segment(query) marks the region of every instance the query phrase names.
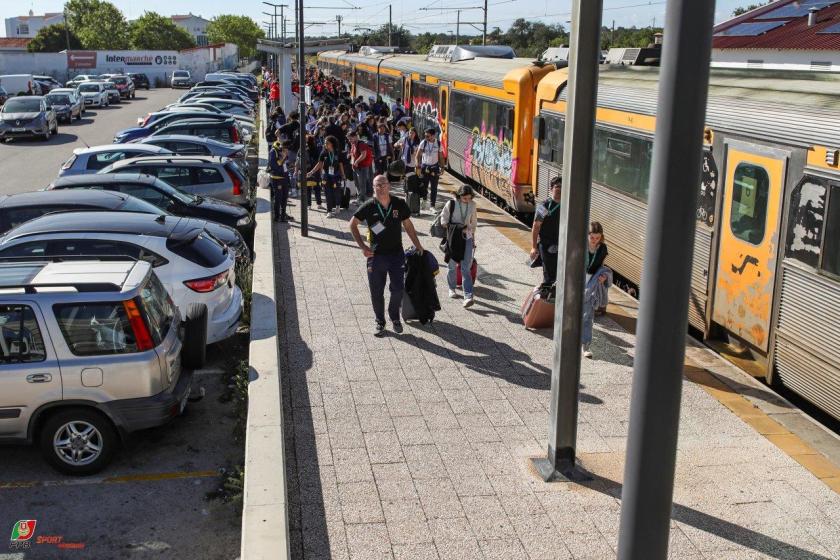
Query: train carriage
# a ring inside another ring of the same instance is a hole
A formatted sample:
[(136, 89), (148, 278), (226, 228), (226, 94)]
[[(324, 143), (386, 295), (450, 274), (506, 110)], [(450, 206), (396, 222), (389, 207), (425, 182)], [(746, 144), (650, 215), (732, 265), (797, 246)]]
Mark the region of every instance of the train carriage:
[(450, 168), (460, 175), (481, 185), (498, 200), (517, 212), (528, 214), (534, 211), (534, 191), (531, 174), (531, 130), (536, 87), (541, 79), (556, 68), (552, 65), (537, 65), (531, 59), (507, 58), (513, 52), (506, 48), (498, 48), (435, 46), (429, 56), (393, 54), (365, 55), (331, 51), (319, 54), (319, 67), (326, 72), (334, 72), (337, 65), (348, 64), (353, 70), (352, 95), (368, 98), (380, 95), (391, 104), (400, 98), (412, 112), (415, 126), (420, 132), (427, 127), (440, 130), (444, 155)]
[[(831, 75), (789, 74), (783, 81), (777, 73), (736, 70), (712, 71), (704, 140), (703, 170), (698, 199), (688, 323), (709, 338), (726, 340), (762, 365), (768, 380), (788, 387), (840, 419), (840, 308), (840, 170), (837, 153), (840, 146), (840, 78)], [(591, 218), (603, 223), (611, 245), (608, 263), (632, 285), (640, 283), (657, 98), (658, 68), (604, 67), (600, 74), (594, 150)], [(557, 70), (542, 80), (538, 86), (534, 143), (537, 198), (546, 197), (550, 178), (561, 172), (566, 101), (566, 70)]]

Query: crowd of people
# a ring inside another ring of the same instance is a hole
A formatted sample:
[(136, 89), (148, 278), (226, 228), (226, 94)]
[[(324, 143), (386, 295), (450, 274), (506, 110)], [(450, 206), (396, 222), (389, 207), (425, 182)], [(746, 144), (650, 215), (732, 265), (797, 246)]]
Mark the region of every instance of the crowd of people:
[[(312, 102), (303, 116), (296, 110), (286, 115), (281, 106), (279, 85), (270, 73), (264, 73), (263, 88), (269, 113), (265, 138), (270, 144), (268, 168), (271, 180), (275, 220), (288, 221), (287, 204), (290, 196), (297, 196), (301, 158), (297, 157), (303, 133), (306, 153), (304, 175), (306, 204), (311, 208), (313, 195), (318, 209), (326, 211), (328, 217), (337, 217), (340, 210), (356, 206), (349, 226), (353, 237), (367, 260), (367, 271), (375, 321), (374, 335), (384, 336), (386, 328), (384, 293), (387, 284), (391, 295), (387, 311), (395, 333), (404, 331), (399, 316), (403, 297), (406, 258), (401, 244), (403, 229), (408, 234), (416, 252), (422, 255), (424, 251), (411, 219), (421, 208), (412, 209), (405, 200), (391, 195), (391, 176), (406, 177), (413, 173), (419, 180), (405, 182), (408, 196), (414, 195), (424, 201), (424, 206), (433, 212), (437, 211), (437, 188), (443, 162), (438, 130), (431, 128), (418, 132), (412, 125), (411, 111), (398, 98), (389, 106), (379, 95), (375, 98), (352, 97), (344, 83), (310, 67), (303, 84), (311, 88)], [(438, 221), (445, 231), (444, 241), (449, 298), (458, 298), (456, 276), (462, 277), (463, 307), (468, 308), (476, 302), (471, 272), (476, 248), (477, 208), (472, 187), (463, 184), (452, 199), (441, 207)], [(587, 258), (582, 343), (584, 356), (591, 358), (592, 325), (596, 314), (604, 312), (613, 273), (603, 264), (608, 252), (602, 226), (595, 221), (590, 226)], [(559, 226), (562, 182), (559, 176), (551, 180), (549, 197), (537, 206), (532, 229), (532, 262), (541, 262), (545, 286), (556, 282)], [(295, 79), (291, 91), (299, 93), (299, 83)], [(364, 224), (369, 229), (366, 236), (359, 229)]]
[[(286, 211), (287, 197), (296, 195), (298, 187), (300, 133), (305, 134), (306, 156), (307, 203), (311, 206), (313, 195), (318, 209), (326, 211), (329, 217), (337, 216), (340, 209), (361, 204), (373, 195), (373, 179), (375, 175), (405, 176), (415, 172), (419, 179), (415, 191), (424, 208), (434, 211), (437, 203), (438, 180), (441, 172), (442, 157), (437, 128), (430, 128), (419, 132), (414, 129), (409, 111), (399, 98), (389, 105), (380, 97), (352, 97), (347, 88), (340, 80), (323, 75), (317, 68), (310, 68), (303, 84), (311, 88), (312, 102), (303, 116), (296, 109), (286, 114), (281, 106), (279, 82), (268, 71), (264, 74), (263, 91), (269, 109), (266, 138), (270, 145), (269, 166), (272, 180), (281, 193), (277, 198), (275, 220), (284, 221), (291, 219)], [(293, 80), (292, 93), (297, 90), (297, 80)]]

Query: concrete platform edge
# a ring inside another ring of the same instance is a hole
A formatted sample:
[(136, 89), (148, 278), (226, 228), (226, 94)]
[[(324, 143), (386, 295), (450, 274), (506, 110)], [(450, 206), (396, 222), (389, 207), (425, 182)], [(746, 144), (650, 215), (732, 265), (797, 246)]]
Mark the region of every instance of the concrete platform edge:
[[(249, 353), (250, 374), (248, 419), (246, 428), (245, 461), (241, 541), (241, 560), (281, 560), (290, 558), (288, 507), (285, 461), (282, 390), (278, 351), (277, 322), (274, 270), (274, 247), (269, 195), (267, 191), (257, 192), (256, 213), (256, 228), (254, 246), (257, 257), (254, 264), (253, 275), (251, 334)], [(268, 150), (260, 129), (259, 168), (264, 167)], [(266, 115), (265, 106), (260, 104), (261, 127), (265, 125)]]

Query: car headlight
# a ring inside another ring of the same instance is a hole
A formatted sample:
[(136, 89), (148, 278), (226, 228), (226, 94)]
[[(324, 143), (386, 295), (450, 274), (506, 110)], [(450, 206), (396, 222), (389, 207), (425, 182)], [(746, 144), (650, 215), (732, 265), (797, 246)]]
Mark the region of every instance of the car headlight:
[(246, 215), (238, 220), (236, 225), (239, 226), (245, 226), (250, 224), (251, 220), (250, 216)]

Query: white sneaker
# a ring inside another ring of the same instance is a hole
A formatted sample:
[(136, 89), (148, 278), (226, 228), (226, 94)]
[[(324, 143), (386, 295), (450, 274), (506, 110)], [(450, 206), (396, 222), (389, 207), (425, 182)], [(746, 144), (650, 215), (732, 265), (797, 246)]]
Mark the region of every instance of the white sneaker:
[(583, 349), (582, 353), (583, 357), (590, 359), (592, 359), (593, 355), (590, 349), (589, 345), (583, 345)]
[(463, 303), (463, 307), (465, 308), (469, 308), (470, 307), (474, 304), (474, 300), (473, 296), (470, 296), (466, 297)]
[(449, 297), (449, 298), (454, 299), (458, 297), (457, 293), (455, 290), (449, 289), (448, 293)]

